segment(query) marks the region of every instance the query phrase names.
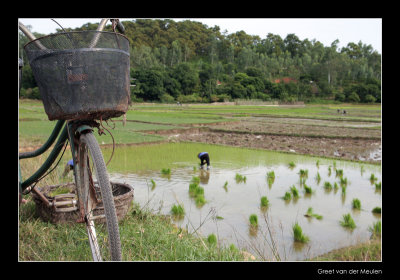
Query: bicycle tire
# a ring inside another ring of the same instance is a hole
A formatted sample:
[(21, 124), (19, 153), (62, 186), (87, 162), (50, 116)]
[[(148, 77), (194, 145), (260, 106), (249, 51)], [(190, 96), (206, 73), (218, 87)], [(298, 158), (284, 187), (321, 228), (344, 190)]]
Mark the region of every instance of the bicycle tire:
[[(102, 153), (97, 141), (92, 132), (88, 132), (80, 135), (77, 151), (78, 160), (76, 164), (75, 177), (78, 193), (79, 203), (83, 216), (94, 261), (121, 261), (121, 247), (118, 223), (113, 196), (108, 174)], [(104, 219), (102, 216), (97, 214), (99, 201), (103, 204), (102, 211), (105, 217), (105, 224), (94, 220), (98, 219)], [(97, 181), (97, 187), (92, 174), (91, 165), (95, 173)], [(107, 237), (98, 238), (99, 232)], [(96, 192), (96, 188), (100, 188), (100, 192)], [(106, 226), (106, 231), (103, 227)], [(101, 197), (96, 196), (101, 195)]]

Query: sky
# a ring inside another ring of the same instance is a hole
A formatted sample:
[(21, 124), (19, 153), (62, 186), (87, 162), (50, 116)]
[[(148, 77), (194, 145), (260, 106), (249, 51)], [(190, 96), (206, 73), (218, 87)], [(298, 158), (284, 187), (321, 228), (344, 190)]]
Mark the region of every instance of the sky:
[[(364, 44), (372, 46), (378, 53), (382, 53), (382, 18), (171, 18), (175, 21), (191, 20), (200, 22), (210, 27), (219, 26), (221, 33), (227, 30), (228, 35), (242, 30), (251, 35), (258, 35), (262, 40), (270, 33), (280, 35), (283, 40), (289, 34), (293, 33), (301, 40), (307, 39), (320, 41), (325, 46), (330, 46), (332, 42), (338, 39), (339, 41), (338, 48), (346, 47), (349, 42), (357, 43), (360, 41)], [(20, 18), (19, 20), (25, 25), (32, 25), (32, 31), (44, 34), (48, 34), (53, 33), (60, 28), (56, 23), (49, 18)], [(84, 23), (99, 23), (101, 18), (54, 18), (61, 26), (71, 28), (81, 27)], [(133, 20), (130, 18), (121, 18), (120, 21)]]

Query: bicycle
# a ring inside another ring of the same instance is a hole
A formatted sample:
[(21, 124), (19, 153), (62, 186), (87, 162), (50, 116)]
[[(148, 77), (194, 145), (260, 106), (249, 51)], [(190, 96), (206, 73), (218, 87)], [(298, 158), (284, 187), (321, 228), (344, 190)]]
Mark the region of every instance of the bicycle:
[[(22, 195), (33, 191), (50, 206), (50, 202), (35, 187), (37, 182), (53, 170), (49, 170), (63, 149), (62, 156), (69, 141), (72, 155), (74, 179), (77, 193), (77, 200), (73, 201), (79, 210), (79, 218), (77, 222), (85, 224), (93, 261), (121, 261), (121, 245), (117, 218), (112, 191), (107, 170), (100, 147), (93, 133), (96, 127), (101, 133), (102, 121), (125, 114), (130, 103), (129, 87), (130, 83), (129, 72), (129, 41), (124, 35), (124, 26), (116, 19), (111, 19), (113, 32), (102, 31), (109, 19), (102, 19), (96, 31), (85, 31), (61, 32), (37, 38), (20, 22), (18, 27), (27, 37), (30, 41), (24, 47), (26, 53), (41, 94), (45, 110), (49, 120), (58, 120), (46, 143), (34, 152), (19, 153), (19, 160), (39, 156), (49, 149), (58, 137), (53, 149), (41, 167), (26, 180), (22, 180), (21, 169), (19, 165), (19, 181), (20, 203)], [(97, 206), (102, 204), (105, 210), (99, 211)], [(105, 223), (98, 222), (105, 219)]]

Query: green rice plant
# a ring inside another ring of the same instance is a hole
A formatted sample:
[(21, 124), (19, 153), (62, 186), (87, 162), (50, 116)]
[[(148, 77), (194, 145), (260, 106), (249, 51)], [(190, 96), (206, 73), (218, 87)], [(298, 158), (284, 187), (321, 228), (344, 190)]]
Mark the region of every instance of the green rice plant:
[(318, 159), (316, 163), (317, 168), (319, 168), (320, 161)]
[(380, 236), (381, 234), (381, 221), (378, 221), (374, 223), (367, 229), (372, 233), (372, 238), (375, 238)]
[(300, 178), (300, 183), (299, 181), (300, 186), (304, 186), (306, 181), (306, 178)]
[(374, 209), (373, 207), (372, 213), (379, 214), (381, 214), (381, 207), (375, 207)]
[(196, 206), (199, 207), (203, 206), (206, 202), (206, 201), (203, 194), (200, 194), (196, 196), (195, 199)]
[(261, 197), (261, 208), (265, 208), (269, 206), (269, 201), (266, 196), (262, 196), (264, 197)]
[(166, 175), (170, 175), (171, 173), (171, 172), (170, 168), (162, 168), (161, 170), (161, 174)]
[(209, 236), (208, 234), (207, 240), (208, 244), (212, 246), (215, 246), (217, 243), (217, 238), (215, 234), (210, 234)]
[(332, 186), (330, 182), (325, 182), (324, 185), (325, 190), (326, 190), (330, 191), (332, 188)]
[(289, 162), (289, 164), (288, 164), (290, 169), (291, 169), (295, 168), (296, 164), (292, 161), (293, 162)]
[(370, 176), (370, 179), (369, 179), (371, 183), (372, 184), (373, 184), (377, 181), (377, 177), (374, 177), (376, 176), (372, 173)]
[(154, 190), (156, 186), (156, 184), (154, 180), (152, 179), (150, 179), (150, 181), (152, 185), (151, 189)]
[(335, 170), (336, 172), (336, 177), (338, 177), (342, 178), (343, 176), (343, 169), (337, 169)]
[(335, 162), (334, 160), (333, 165), (334, 170), (336, 170), (336, 160)]
[(267, 178), (270, 178), (275, 179), (275, 175), (274, 171), (269, 171), (271, 172), (267, 172)]
[(195, 197), (196, 193), (196, 189), (198, 188), (198, 184), (194, 183), (190, 183), (192, 184), (189, 184), (189, 193), (191, 197)]
[(341, 188), (341, 192), (342, 196), (345, 196), (346, 194), (346, 190), (347, 186), (346, 185), (342, 185)]
[(319, 184), (321, 180), (321, 177), (318, 171), (317, 173), (316, 178), (315, 178), (317, 182), (317, 184)]
[(295, 199), (299, 198), (299, 193), (296, 187), (293, 185), (290, 189), (291, 193)]
[(338, 182), (335, 182), (333, 187), (335, 190), (336, 191), (339, 187), (337, 183)]
[(342, 221), (340, 221), (340, 224), (344, 227), (351, 228), (349, 229), (353, 229), (357, 226), (356, 225), (350, 213), (346, 214), (344, 214), (343, 217)]
[(365, 165), (361, 165), (360, 172), (361, 170), (361, 174), (362, 176), (365, 171), (364, 166)]
[(339, 182), (341, 186), (347, 186), (348, 183), (347, 178), (340, 177), (340, 182)]
[(299, 174), (301, 179), (302, 178), (308, 178), (308, 170), (306, 169), (307, 170), (300, 169)]
[(204, 197), (204, 188), (199, 186), (198, 185), (194, 192), (195, 196), (196, 197), (200, 195), (203, 195)]
[(304, 185), (304, 189), (306, 194), (312, 194), (312, 188), (305, 184)]
[(200, 182), (200, 178), (197, 176), (193, 176), (191, 180), (191, 183), (199, 184)]
[(291, 193), (289, 192), (285, 192), (285, 194), (282, 198), (284, 199), (282, 200), (289, 201), (291, 198)]
[(353, 209), (361, 210), (361, 203), (359, 199), (356, 198), (352, 200), (352, 205)]
[(379, 191), (380, 189), (381, 191), (381, 182), (377, 183), (375, 183), (375, 190)]
[(332, 172), (331, 167), (329, 164), (328, 171), (328, 176), (330, 177)]
[(182, 206), (178, 204), (179, 205), (173, 205), (171, 208), (171, 213), (176, 217), (183, 217), (185, 213), (184, 207), (182, 207)]
[(254, 227), (258, 227), (258, 216), (255, 214), (251, 214), (249, 218), (250, 226)]
[(227, 193), (228, 189), (227, 187), (228, 185), (228, 181), (226, 181), (223, 187)]
[(303, 216), (310, 217), (315, 217), (315, 218), (320, 220), (320, 219), (324, 218), (322, 216), (315, 213), (313, 213), (313, 208), (311, 207), (309, 207), (306, 214)]
[(246, 183), (246, 178), (247, 180), (246, 176), (244, 176), (240, 174), (236, 173), (235, 179), (237, 183), (243, 182)]
[(303, 234), (302, 229), (298, 223), (297, 221), (293, 226), (292, 229), (293, 229), (293, 233), (294, 241), (299, 242), (305, 243), (309, 241), (309, 237)]
[(197, 171), (197, 167), (195, 165), (193, 168), (194, 173), (195, 172)]

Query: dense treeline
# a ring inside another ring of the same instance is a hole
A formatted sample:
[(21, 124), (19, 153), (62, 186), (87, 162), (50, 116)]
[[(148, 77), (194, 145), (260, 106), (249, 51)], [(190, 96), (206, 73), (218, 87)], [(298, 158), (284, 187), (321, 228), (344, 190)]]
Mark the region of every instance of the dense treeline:
[[(344, 102), (381, 102), (381, 55), (370, 46), (361, 42), (351, 43), (340, 49), (336, 40), (328, 47), (316, 40), (300, 39), (294, 34), (288, 34), (286, 38), (270, 33), (264, 38), (247, 34), (243, 31), (228, 34), (217, 26), (209, 27), (199, 22), (186, 20), (178, 22), (168, 19), (139, 19), (132, 21), (123, 21), (131, 48), (131, 77), (134, 85), (131, 90), (132, 101), (195, 102), (209, 102), (239, 99), (251, 99), (291, 101), (307, 101), (327, 99), (333, 99)], [(40, 97), (29, 67), (26, 62), (23, 71), (23, 78), (21, 96)], [(98, 25), (89, 23), (73, 30), (95, 29)], [(27, 41), (21, 36), (20, 45)], [(107, 25), (106, 30), (110, 31), (111, 27)]]

